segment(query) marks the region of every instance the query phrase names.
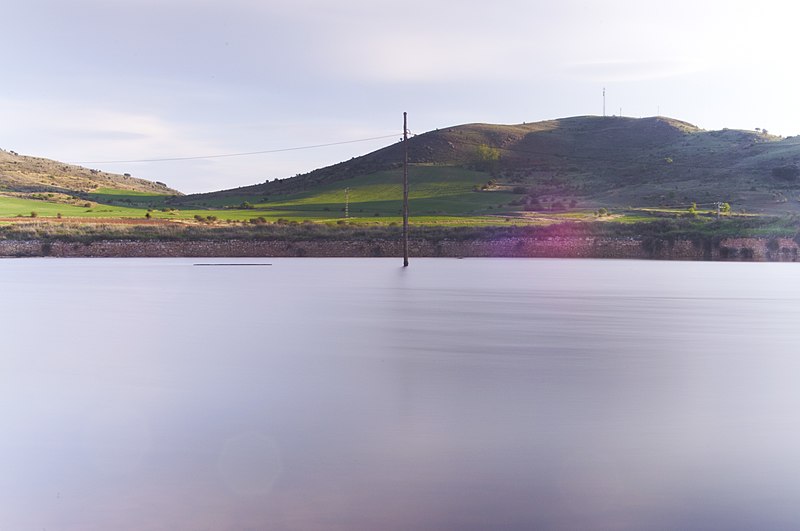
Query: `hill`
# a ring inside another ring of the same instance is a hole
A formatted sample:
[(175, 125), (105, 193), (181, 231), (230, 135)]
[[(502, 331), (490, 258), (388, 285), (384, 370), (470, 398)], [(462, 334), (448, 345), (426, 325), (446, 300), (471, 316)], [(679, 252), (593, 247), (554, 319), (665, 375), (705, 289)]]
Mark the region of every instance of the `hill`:
[[(692, 203), (711, 208), (716, 202), (728, 202), (738, 211), (778, 214), (800, 211), (800, 138), (781, 138), (761, 131), (725, 130), (709, 132), (682, 121), (664, 117), (636, 118), (587, 116), (512, 125), (468, 124), (428, 132), (408, 139), (413, 214), (425, 216), (450, 215), (484, 216), (493, 214), (520, 215), (530, 212), (607, 208), (687, 209)], [(248, 187), (176, 198), (174, 205), (199, 208), (233, 207), (244, 203), (266, 212), (315, 217), (334, 217), (347, 206), (349, 213), (364, 216), (394, 216), (398, 213), (400, 172), (403, 148), (400, 142), (372, 153), (288, 179), (270, 181)]]
[[(687, 215), (687, 211), (713, 217), (719, 204), (729, 203), (734, 214), (785, 216), (800, 213), (800, 137), (782, 138), (759, 131), (725, 130), (708, 132), (688, 123), (665, 117), (635, 118), (586, 116), (512, 125), (472, 124), (449, 127), (414, 136), (408, 140), (412, 223), (469, 225), (546, 224), (572, 220), (632, 222)], [(377, 151), (304, 174), (230, 190), (183, 196), (165, 185), (0, 150), (0, 218), (10, 221), (28, 217), (70, 219), (83, 223), (88, 218), (142, 222), (180, 220), (211, 225), (222, 222), (255, 223), (305, 221), (340, 224), (345, 216), (353, 223), (387, 225), (401, 221), (403, 142), (398, 142)]]
[(63, 163), (47, 159), (21, 155), (11, 151), (0, 150), (0, 194), (7, 197), (34, 199), (46, 198), (56, 202), (71, 202), (88, 198), (91, 194), (103, 190), (113, 190), (118, 193), (125, 193), (163, 195), (181, 195), (178, 191), (169, 188), (164, 184), (136, 178), (129, 175), (120, 175)]

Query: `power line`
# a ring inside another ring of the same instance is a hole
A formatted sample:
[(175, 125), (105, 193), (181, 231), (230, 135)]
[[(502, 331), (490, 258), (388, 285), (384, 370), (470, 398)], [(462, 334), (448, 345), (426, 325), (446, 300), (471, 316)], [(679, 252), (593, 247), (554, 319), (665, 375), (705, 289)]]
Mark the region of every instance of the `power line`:
[(161, 162), (194, 160), (236, 157), (275, 153), (311, 149), (378, 140), (396, 137), (396, 134), (382, 136), (361, 139), (295, 147), (259, 151), (223, 154), (181, 157), (177, 157), (146, 159), (126, 160), (98, 161), (77, 161), (69, 162), (69, 164), (109, 164)]

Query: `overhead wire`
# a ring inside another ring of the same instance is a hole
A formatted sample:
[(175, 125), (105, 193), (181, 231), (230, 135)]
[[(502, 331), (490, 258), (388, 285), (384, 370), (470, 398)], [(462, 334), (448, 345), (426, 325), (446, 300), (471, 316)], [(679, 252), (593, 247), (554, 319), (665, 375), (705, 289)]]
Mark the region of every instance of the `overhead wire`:
[(248, 152), (208, 155), (143, 159), (123, 160), (93, 161), (74, 161), (68, 163), (72, 164), (106, 164), (139, 163), (197, 160), (247, 156), (312, 149), (341, 145), (393, 138), (397, 136), (396, 134), (353, 140), (342, 141), (320, 144), (265, 150)]

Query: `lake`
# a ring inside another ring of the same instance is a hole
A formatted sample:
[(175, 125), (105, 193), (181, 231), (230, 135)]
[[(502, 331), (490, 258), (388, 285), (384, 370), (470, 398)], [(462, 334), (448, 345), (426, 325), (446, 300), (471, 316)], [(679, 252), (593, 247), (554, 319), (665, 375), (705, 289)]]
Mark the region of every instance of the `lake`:
[(406, 270), (398, 259), (12, 259), (0, 261), (2, 354), (0, 358), (0, 530), (247, 530), (784, 529), (800, 527), (800, 271), (795, 264), (714, 263), (535, 259), (414, 259)]

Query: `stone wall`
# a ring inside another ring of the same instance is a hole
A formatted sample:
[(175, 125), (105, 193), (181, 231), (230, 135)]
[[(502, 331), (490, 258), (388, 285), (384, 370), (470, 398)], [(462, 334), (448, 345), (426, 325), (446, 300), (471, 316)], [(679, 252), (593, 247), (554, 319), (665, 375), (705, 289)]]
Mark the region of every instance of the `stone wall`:
[[(614, 258), (680, 260), (764, 261), (798, 261), (798, 245), (794, 240), (786, 238), (761, 239), (757, 238), (737, 238), (723, 239), (717, 244), (684, 240), (673, 241), (627, 238), (574, 238), (552, 237), (548, 238), (508, 238), (466, 241), (444, 240), (436, 242), (413, 240), (409, 242), (410, 255), (417, 257), (548, 257), (571, 258)], [(100, 241), (88, 243), (1, 240), (0, 245), (0, 256), (109, 257), (348, 257), (402, 256), (402, 247), (399, 241), (372, 240), (358, 241), (256, 241), (242, 240), (220, 241)]]

